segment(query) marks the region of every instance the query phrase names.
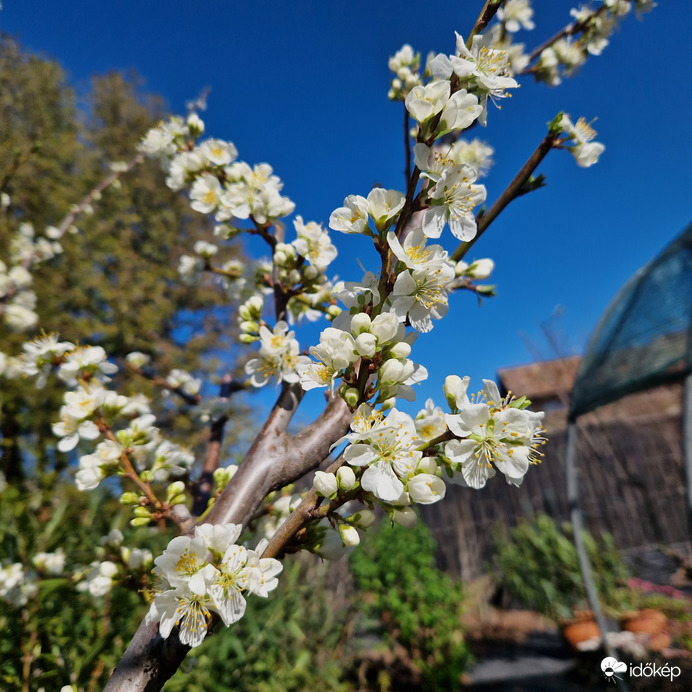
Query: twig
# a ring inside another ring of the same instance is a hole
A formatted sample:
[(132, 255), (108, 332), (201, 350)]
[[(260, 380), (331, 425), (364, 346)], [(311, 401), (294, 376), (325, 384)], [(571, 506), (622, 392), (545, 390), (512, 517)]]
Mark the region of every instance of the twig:
[[(314, 489), (308, 492), (298, 506), (275, 532), (264, 551), (261, 557), (275, 557), (280, 554), (293, 537), (309, 521), (315, 519), (314, 512), (323, 499)], [(345, 462), (342, 455), (327, 468), (327, 473), (335, 473)]]
[(408, 110), (404, 104), (404, 133), (405, 155), (405, 180), (408, 181), (411, 179), (411, 157), (410, 134), (409, 132), (410, 128), (410, 120)]
[(528, 66), (536, 60), (544, 50), (552, 45), (557, 41), (563, 37), (573, 35), (584, 29), (591, 20), (607, 9), (607, 5), (604, 4), (595, 10), (584, 19), (580, 21), (569, 24), (550, 38), (533, 50), (529, 56), (529, 61), (526, 68), (519, 74), (526, 74), (534, 69)]
[(470, 49), (473, 37), (483, 31), (492, 19), (502, 4), (503, 0), (486, 0), (485, 4), (479, 15), (477, 20), (466, 41), (466, 47)]
[[(228, 416), (224, 414), (211, 423), (209, 441), (201, 475), (196, 487), (193, 505), (192, 514), (199, 516), (205, 511), (213, 488), (213, 474), (219, 465), (225, 425), (228, 420)], [(226, 374), (222, 379), (219, 395), (221, 401), (227, 402), (232, 392), (237, 391), (243, 387), (233, 388), (233, 382), (230, 374)]]
[(149, 372), (139, 367), (134, 366), (128, 363), (126, 367), (131, 371), (150, 381), (158, 386), (174, 393), (179, 396), (187, 403), (192, 406), (198, 405), (201, 400), (200, 394), (194, 395), (188, 394), (179, 386), (175, 386), (171, 384), (164, 378)]

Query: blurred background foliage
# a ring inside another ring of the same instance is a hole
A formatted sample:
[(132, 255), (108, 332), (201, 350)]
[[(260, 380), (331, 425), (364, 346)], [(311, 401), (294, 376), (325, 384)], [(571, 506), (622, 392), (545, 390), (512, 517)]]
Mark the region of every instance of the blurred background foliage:
[[(386, 520), (348, 560), (327, 563), (308, 553), (287, 557), (277, 590), (268, 599), (248, 598), (246, 616), (229, 628), (219, 628), (188, 656), (181, 670), (165, 685), (166, 692), (299, 692), (306, 690), (345, 692), (356, 689), (386, 691), (411, 689), (455, 690), (469, 658), (459, 622), (462, 586), (434, 567), (435, 543), (424, 523), (413, 529), (392, 528)], [(31, 495), (9, 485), (0, 495), (0, 554), (5, 562), (23, 562), (28, 579), (39, 587), (24, 605), (3, 603), (0, 609), (0, 689), (11, 691), (59, 690), (62, 685), (75, 684), (81, 692), (102, 689), (148, 607), (145, 595), (146, 579), (121, 572), (113, 589), (98, 599), (77, 587), (93, 559), (118, 561), (117, 553), (103, 544), (102, 538), (115, 528), (125, 533), (124, 545), (138, 545), (159, 555), (172, 535), (149, 528), (133, 529), (118, 519), (117, 500), (105, 489), (83, 494), (67, 483), (44, 492), (35, 486)], [(69, 567), (62, 576), (43, 575), (30, 561), (37, 552), (49, 552), (63, 548)]]
[[(94, 213), (80, 215), (75, 223), (79, 231), (62, 236), (63, 253), (33, 272), (40, 328), (58, 332), (65, 340), (103, 346), (111, 358), (118, 359), (135, 349), (151, 355), (153, 369), (165, 376), (173, 368), (210, 374), (232, 371), (236, 357), (232, 347), (235, 324), (228, 302), (211, 282), (192, 290), (177, 281), (177, 266), (180, 255), (191, 251), (195, 240), (211, 236), (208, 218), (190, 211), (186, 198), (168, 189), (158, 163), (146, 159), (93, 203)], [(141, 136), (165, 114), (161, 98), (146, 93), (137, 75), (114, 73), (93, 77), (89, 91), (78, 98), (57, 62), (28, 52), (9, 36), (0, 36), (0, 191), (9, 195), (12, 204), (0, 218), (0, 260), (7, 260), (9, 240), (22, 222), (30, 222), (38, 235), (49, 225), (56, 225), (110, 172), (111, 163), (131, 160)], [(9, 482), (25, 478), (29, 467), (38, 472), (64, 469), (69, 458), (56, 452), (51, 427), (63, 392), (50, 384), (36, 392), (18, 380), (3, 380), (0, 392), (0, 468)], [(205, 437), (169, 398), (157, 397), (153, 384), (123, 370), (118, 376), (120, 390), (127, 395), (139, 391), (158, 399), (157, 422), (167, 435), (194, 445)], [(28, 335), (4, 330), (0, 331), (0, 352), (17, 355)], [(229, 426), (228, 443), (232, 443), (239, 426)], [(245, 410), (239, 405), (233, 416), (237, 423)]]
[[(517, 603), (541, 613), (555, 621), (572, 618), (577, 612), (589, 609), (586, 588), (582, 577), (571, 524), (558, 522), (545, 514), (540, 514), (510, 530), (507, 538), (500, 531), (496, 537), (495, 573), (498, 586), (505, 589), (510, 597)], [(599, 597), (607, 612), (616, 617), (629, 608), (628, 590), (624, 587), (629, 571), (611, 536), (604, 533), (598, 541), (585, 530), (583, 536)]]

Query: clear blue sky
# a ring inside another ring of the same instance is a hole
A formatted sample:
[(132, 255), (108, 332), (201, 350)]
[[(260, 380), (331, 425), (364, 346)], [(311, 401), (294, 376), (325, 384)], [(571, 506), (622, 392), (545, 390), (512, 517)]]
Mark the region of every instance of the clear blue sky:
[[(183, 112), (185, 102), (207, 85), (213, 88), (205, 118), (208, 134), (233, 140), (245, 161), (272, 163), (303, 218), (325, 222), (348, 194), (366, 195), (374, 184), (403, 189), (402, 106), (388, 101), (388, 58), (406, 41), (422, 52), (454, 52), (454, 30), (467, 34), (482, 2), (349, 1), (258, 2), (191, 1), (3, 0), (0, 29), (17, 37), (28, 47), (59, 59), (77, 88), (86, 87), (89, 75), (107, 70), (137, 68), (149, 90), (163, 94), (173, 112)], [(546, 174), (549, 186), (515, 202), (473, 249), (473, 257), (493, 257), (498, 296), (479, 307), (472, 295), (455, 295), (451, 313), (414, 351), (415, 359), (429, 366), (431, 381), (420, 390), (419, 404), (432, 395), (441, 400), (439, 388), (446, 373), (470, 374), (478, 383), (501, 367), (533, 361), (520, 332), (545, 356), (553, 355), (538, 326), (564, 305), (564, 314), (556, 324), (564, 351), (581, 349), (607, 304), (631, 274), (656, 254), (692, 220), (689, 202), (691, 148), (689, 130), (692, 99), (689, 83), (692, 66), (689, 36), (692, 16), (691, 3), (684, 0), (659, 0), (659, 7), (639, 21), (629, 15), (602, 56), (591, 58), (577, 76), (554, 89), (527, 80), (501, 111), (490, 108), (488, 130), (473, 134), (484, 137), (496, 148), (496, 164), (487, 183), (489, 202), (498, 196), (544, 134), (546, 123), (560, 110), (592, 120), (607, 150), (597, 166), (580, 170), (567, 152), (553, 152), (538, 171)], [(567, 23), (571, 0), (534, 0), (537, 30), (518, 34), (530, 49)], [(368, 262), (375, 257), (364, 241), (339, 236), (338, 272), (342, 278), (361, 278), (355, 258)]]

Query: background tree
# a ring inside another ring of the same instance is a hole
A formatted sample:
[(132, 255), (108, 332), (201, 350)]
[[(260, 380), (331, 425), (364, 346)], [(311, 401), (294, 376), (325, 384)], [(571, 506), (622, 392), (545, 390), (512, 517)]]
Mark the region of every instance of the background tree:
[[(38, 299), (36, 309), (42, 329), (59, 332), (66, 339), (103, 346), (111, 357), (121, 358), (133, 350), (151, 355), (151, 369), (165, 376), (172, 368), (219, 373), (228, 367), (233, 324), (227, 302), (210, 284), (192, 292), (177, 280), (177, 261), (183, 248), (190, 248), (196, 239), (210, 237), (208, 218), (192, 213), (183, 198), (166, 187), (157, 163), (145, 160), (93, 202), (99, 213), (78, 216), (75, 232), (62, 236), (63, 253), (35, 274), (33, 287)], [(61, 67), (55, 61), (26, 52), (14, 39), (6, 36), (0, 40), (0, 190), (12, 200), (5, 214), (0, 214), (0, 259), (7, 260), (9, 240), (21, 223), (29, 222), (40, 234), (48, 225), (57, 225), (83, 197), (111, 172), (111, 165), (130, 160), (141, 136), (161, 118), (165, 108), (160, 98), (143, 92), (140, 78), (115, 72), (94, 78), (81, 106)], [(66, 463), (65, 456), (55, 452), (55, 439), (51, 429), (60, 395), (49, 385), (39, 392), (26, 391), (21, 381), (6, 381), (0, 395), (1, 470), (9, 480), (23, 477), (26, 459), (35, 459), (40, 469), (61, 469)], [(207, 432), (195, 432), (189, 416), (180, 414), (178, 406), (165, 405), (158, 418), (161, 425), (184, 435), (188, 445), (198, 443)], [(17, 352), (27, 335), (5, 329), (0, 335), (0, 352)], [(128, 381), (138, 374), (121, 372), (124, 390), (132, 389)], [(138, 390), (150, 393), (155, 384), (138, 382)], [(25, 435), (31, 429), (31, 441)]]

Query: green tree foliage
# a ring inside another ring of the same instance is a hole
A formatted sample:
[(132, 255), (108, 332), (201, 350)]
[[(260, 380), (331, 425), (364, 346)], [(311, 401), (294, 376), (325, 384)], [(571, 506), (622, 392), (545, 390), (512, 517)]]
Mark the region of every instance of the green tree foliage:
[[(133, 634), (138, 621), (146, 613), (147, 605), (137, 592), (144, 584), (121, 582), (105, 597), (96, 598), (78, 588), (75, 575), (40, 575), (30, 559), (38, 553), (64, 550), (67, 564), (82, 565), (86, 574), (94, 557), (119, 561), (119, 552), (100, 546), (100, 539), (113, 528), (110, 517), (117, 516), (117, 501), (103, 489), (87, 494), (79, 492), (70, 483), (43, 492), (34, 485), (29, 493), (18, 487), (6, 488), (0, 507), (0, 554), (3, 564), (21, 562), (38, 590), (22, 605), (0, 607), (0, 690), (58, 690), (64, 685), (75, 683), (83, 690), (95, 691), (103, 688), (110, 672)], [(171, 536), (126, 528), (128, 542), (135, 541), (158, 553)]]
[[(383, 524), (352, 554), (350, 563), (357, 589), (362, 592), (359, 600), (366, 615), (379, 623), (378, 631), (384, 642), (395, 651), (402, 648), (422, 680), (422, 689), (437, 690), (453, 690), (461, 687), (461, 675), (468, 662), (469, 654), (463, 639), (460, 621), (462, 598), (462, 585), (435, 567), (435, 541), (426, 525), (421, 521), (412, 529)], [(380, 674), (378, 678), (380, 689), (389, 687)]]
[[(82, 215), (75, 221), (79, 232), (66, 234), (61, 241), (65, 252), (33, 273), (40, 325), (47, 331), (58, 331), (66, 340), (102, 345), (111, 357), (118, 358), (135, 349), (151, 354), (153, 368), (164, 375), (176, 367), (190, 371), (227, 372), (232, 361), (229, 336), (234, 324), (214, 285), (208, 284), (192, 291), (178, 282), (176, 269), (179, 256), (190, 251), (196, 239), (210, 236), (207, 219), (190, 211), (188, 202), (165, 186), (161, 172), (153, 161), (144, 161), (92, 203), (96, 213)], [(136, 78), (113, 73), (94, 78), (81, 108), (60, 66), (51, 60), (27, 53), (12, 38), (0, 38), (0, 191), (10, 195), (11, 206), (0, 218), (0, 259), (6, 259), (9, 239), (21, 222), (30, 222), (40, 234), (47, 225), (57, 225), (82, 198), (110, 172), (110, 164), (130, 159), (141, 136), (163, 116), (163, 106), (159, 98), (144, 94)], [(61, 394), (49, 387), (33, 393), (19, 381), (3, 382), (0, 404), (1, 469), (9, 480), (22, 477), (28, 458), (42, 469), (63, 467), (67, 460), (54, 452), (54, 438), (50, 429)], [(195, 435), (187, 416), (182, 416), (170, 402), (159, 409), (158, 424), (166, 429), (174, 417), (177, 431), (190, 443), (199, 441), (204, 433)], [(0, 352), (17, 353), (28, 335), (0, 332)], [(135, 391), (132, 375), (123, 371), (124, 391)], [(139, 379), (136, 389), (152, 396), (154, 386)]]

